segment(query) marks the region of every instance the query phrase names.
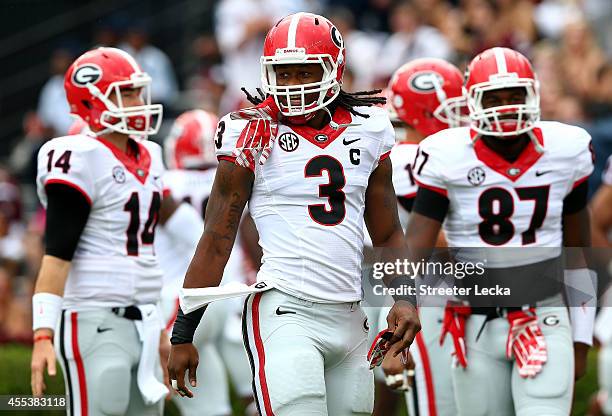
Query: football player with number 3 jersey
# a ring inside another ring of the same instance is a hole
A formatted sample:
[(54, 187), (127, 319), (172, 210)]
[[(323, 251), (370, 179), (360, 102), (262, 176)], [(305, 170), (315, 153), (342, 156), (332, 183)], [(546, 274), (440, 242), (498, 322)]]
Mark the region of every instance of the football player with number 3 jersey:
[(127, 52), (112, 48), (99, 48), (84, 53), (67, 69), (64, 85), (72, 113), (79, 116), (88, 126), (82, 133), (50, 140), (39, 150), (37, 183), (39, 196), (47, 211), (45, 235), (46, 251), (37, 280), (33, 302), (34, 347), (32, 357), (32, 389), (34, 396), (44, 393), (43, 372), (55, 375), (56, 353), (63, 370), (68, 398), (68, 412), (72, 415), (159, 415), (168, 389), (161, 382), (160, 341), (168, 343), (158, 311), (158, 300), (163, 278), (153, 248), (156, 225), (165, 221), (177, 208), (170, 198), (163, 198), (162, 176), (164, 172), (161, 147), (145, 138), (157, 132), (162, 117), (162, 106), (151, 104), (150, 94), (151, 79)]
[[(465, 101), (462, 94), (463, 75), (455, 66), (443, 60), (435, 58), (421, 58), (406, 63), (393, 74), (389, 83), (388, 91), (397, 142), (390, 154), (393, 166), (393, 181), (398, 200), (407, 218), (412, 210), (418, 187), (412, 165), (415, 159), (420, 142), (430, 135), (444, 129), (461, 126), (462, 120), (462, 112), (465, 107)], [(450, 370), (452, 346), (450, 342), (440, 344), (439, 340), (444, 309), (429, 304), (419, 309), (419, 315), (422, 327), (410, 349), (415, 366), (414, 385), (412, 390), (406, 393), (409, 397), (408, 408), (418, 405), (418, 415), (456, 415)], [(393, 387), (403, 388), (405, 368), (399, 361), (388, 356), (383, 362), (382, 366), (386, 376), (387, 384)], [(386, 317), (386, 308), (382, 308), (380, 317), (381, 325)], [(442, 234), (439, 245), (445, 245)]]
[[(534, 274), (532, 270), (540, 270), (571, 285), (592, 281), (582, 255), (567, 256), (564, 273), (561, 257), (561, 247), (589, 247), (589, 217), (586, 209), (587, 193), (586, 181), (593, 168), (589, 134), (581, 128), (550, 121), (540, 121), (539, 88), (537, 79), (528, 60), (518, 52), (504, 48), (492, 48), (475, 57), (468, 67), (464, 88), (471, 122), (470, 126), (444, 130), (421, 142), (414, 166), (419, 187), (407, 231), (408, 245), (418, 253), (423, 253), (422, 247), (432, 247), (443, 223), (448, 246), (457, 249), (457, 261), (477, 263), (486, 252), (486, 273), (477, 283), (485, 285), (496, 276), (510, 276), (515, 283), (521, 279), (544, 279), (545, 275)], [(480, 306), (476, 295), (470, 298), (471, 305), (448, 305), (442, 331), (451, 337), (454, 345), (455, 365), (452, 372), (458, 415), (566, 415), (570, 413), (574, 378), (583, 375), (587, 351), (592, 342), (593, 308), (579, 308), (568, 290), (569, 311), (561, 302), (561, 287), (529, 281), (530, 290), (521, 292), (521, 304), (504, 307)], [(508, 255), (508, 247), (523, 248)]]
[[(263, 256), (256, 284), (245, 302), (243, 316), (243, 337), (252, 368), (255, 398), (261, 415), (370, 415), (373, 407), (373, 381), (367, 358), (367, 321), (360, 305), (364, 218), (375, 246), (400, 247), (404, 244), (392, 184), (392, 170), (388, 155), (394, 143), (393, 130), (385, 110), (372, 105), (382, 103), (384, 99), (368, 96), (379, 91), (348, 94), (341, 89), (345, 58), (344, 44), (339, 31), (324, 17), (308, 13), (298, 13), (281, 19), (267, 34), (262, 59), (262, 85), (268, 97), (254, 107), (222, 118), (217, 128), (216, 147), (220, 161), (208, 205), (205, 230), (185, 279), (181, 310), (174, 327), (169, 367), (172, 384), (181, 395), (192, 395), (184, 380), (188, 369), (190, 386), (196, 385), (197, 353), (191, 342), (204, 310), (189, 306), (191, 293), (209, 294), (227, 292), (232, 288), (218, 287), (246, 203), (258, 229)], [(419, 327), (416, 311), (408, 298), (396, 301), (388, 316), (393, 354), (398, 354), (409, 346)]]

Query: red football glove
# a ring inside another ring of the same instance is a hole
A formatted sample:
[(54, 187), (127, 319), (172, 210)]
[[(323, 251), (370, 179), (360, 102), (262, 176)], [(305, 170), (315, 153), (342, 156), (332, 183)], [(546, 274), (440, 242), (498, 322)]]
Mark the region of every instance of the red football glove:
[(248, 121), (241, 133), (233, 153), (236, 158), (236, 163), (241, 166), (254, 170), (255, 168), (255, 159), (258, 158), (258, 164), (263, 165), (269, 156), (275, 143), (278, 130), (278, 121), (280, 112), (272, 96), (270, 96), (261, 103), (256, 106), (247, 108), (233, 112), (229, 115), (231, 119)]
[(545, 340), (537, 321), (536, 313), (534, 307), (524, 311), (515, 311), (509, 312), (507, 318), (510, 325), (506, 347), (506, 354), (508, 358), (514, 357), (520, 376), (524, 378), (530, 377), (534, 377), (541, 371), (544, 364), (547, 360), (547, 349)]
[(385, 354), (390, 350), (390, 345), (388, 345), (388, 341), (392, 338), (393, 332), (386, 329), (377, 334), (371, 346), (367, 355), (367, 358), (370, 364), (370, 369), (373, 369), (378, 366), (382, 364)]
[(447, 334), (450, 334), (452, 338), (454, 346), (454, 355), (457, 361), (463, 368), (467, 368), (467, 351), (465, 341), (465, 326), (466, 320), (471, 314), (471, 310), (470, 306), (449, 301), (446, 306), (442, 326), (442, 330), (440, 338), (440, 345), (442, 345)]

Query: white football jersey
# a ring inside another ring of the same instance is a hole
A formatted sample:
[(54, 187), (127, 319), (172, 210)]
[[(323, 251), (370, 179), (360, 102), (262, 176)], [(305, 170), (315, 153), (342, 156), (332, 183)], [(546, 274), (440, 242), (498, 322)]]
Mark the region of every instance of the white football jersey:
[(394, 145), (391, 151), (390, 157), (392, 162), (393, 172), (392, 180), (396, 195), (400, 202), (398, 205), (398, 212), (402, 229), (406, 228), (409, 217), (409, 211), (406, 204), (411, 204), (415, 197), (418, 187), (412, 169), (412, 164), (416, 156), (418, 144), (410, 142), (401, 142)]
[[(333, 118), (338, 124), (359, 123), (335, 131), (329, 126), (319, 130), (304, 126), (280, 125), (275, 146), (265, 165), (256, 165), (254, 185), (248, 207), (258, 229), (263, 252), (263, 263), (258, 275), (258, 280), (271, 280), (280, 290), (297, 297), (318, 302), (347, 302), (361, 300), (361, 269), (364, 234), (363, 220), (365, 195), (370, 175), (381, 159), (387, 158), (394, 143), (394, 132), (385, 109), (361, 106), (358, 111), (368, 114), (369, 118), (354, 116), (341, 107), (336, 110)], [(217, 131), (217, 154), (220, 159), (232, 158), (232, 153), (246, 121), (232, 120), (226, 115), (219, 123)]]
[(606, 165), (604, 171), (602, 175), (602, 181), (604, 184), (612, 186), (612, 155), (610, 155), (607, 160)]
[[(203, 218), (212, 188), (216, 172), (216, 167), (205, 170), (168, 170), (164, 175), (163, 180), (165, 189), (177, 203), (185, 202), (191, 204)], [(161, 267), (164, 273), (164, 286), (172, 286), (174, 291), (178, 294), (178, 290), (182, 286), (185, 274), (195, 251), (195, 247), (186, 247), (184, 243), (175, 241), (163, 226), (157, 229), (155, 244), (156, 253)], [(224, 282), (231, 280), (243, 281), (245, 273), (242, 269), (243, 265), (243, 257), (237, 238), (235, 245), (238, 249), (233, 249), (224, 272)]]
[[(413, 168), (420, 186), (431, 189), (448, 197), (450, 203), (444, 226), (445, 235), (450, 247), (534, 247), (550, 249), (522, 250), (519, 258), (510, 258), (498, 250), (487, 250), (487, 267), (501, 267), (528, 264), (559, 256), (562, 244), (562, 218), (563, 200), (577, 185), (587, 179), (593, 169), (592, 155), (590, 151), (590, 135), (581, 128), (556, 122), (541, 121), (533, 131), (545, 150), (543, 154), (538, 153), (531, 142), (514, 163), (508, 162), (480, 141), (472, 142), (473, 132), (467, 127), (444, 130), (433, 135), (421, 142), (418, 155)], [(491, 258), (492, 252), (500, 253), (499, 259)], [(462, 251), (468, 253), (477, 251)]]
[(91, 210), (73, 258), (64, 293), (64, 308), (79, 309), (94, 307), (125, 306), (157, 302), (161, 285), (161, 273), (153, 248), (154, 236), (163, 190), (162, 177), (164, 170), (160, 147), (152, 141), (137, 142), (140, 157), (138, 163), (108, 141), (88, 135), (81, 134), (53, 139), (43, 145), (38, 154), (38, 168), (37, 183), (38, 195), (44, 207), (47, 203), (45, 185), (52, 183), (66, 184), (79, 190), (91, 203)]

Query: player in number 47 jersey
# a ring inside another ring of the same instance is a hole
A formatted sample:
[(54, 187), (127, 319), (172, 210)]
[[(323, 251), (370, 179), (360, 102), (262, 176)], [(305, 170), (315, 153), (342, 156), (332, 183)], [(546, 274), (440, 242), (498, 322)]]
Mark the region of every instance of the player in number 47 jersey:
[[(456, 364), (452, 374), (458, 414), (503, 415), (566, 415), (570, 413), (574, 376), (574, 356), (577, 378), (583, 373), (587, 350), (592, 341), (593, 308), (570, 307), (571, 328), (567, 308), (560, 304), (561, 288), (539, 285), (545, 276), (563, 279), (571, 283), (590, 282), (590, 275), (581, 255), (568, 258), (564, 268), (548, 267), (560, 263), (561, 247), (589, 247), (589, 217), (586, 209), (587, 179), (593, 168), (589, 134), (580, 128), (555, 122), (540, 121), (538, 83), (528, 60), (517, 52), (504, 48), (494, 48), (481, 53), (470, 63), (464, 85), (471, 126), (441, 131), (421, 142), (415, 166), (419, 188), (407, 232), (410, 248), (432, 247), (442, 223), (449, 246), (457, 249), (458, 260), (476, 262), (483, 260), (482, 253), (486, 254), (486, 273), (477, 284), (485, 285), (498, 276), (511, 276), (510, 282), (530, 276), (530, 291), (521, 294), (521, 303), (502, 308), (486, 307), (475, 303), (483, 298), (470, 297), (471, 305), (447, 306), (444, 328), (454, 339)], [(508, 255), (507, 247), (522, 248)], [(577, 305), (568, 292), (570, 306)], [(531, 270), (542, 270), (543, 275), (535, 274)]]
[[(344, 44), (339, 31), (324, 17), (308, 13), (297, 13), (280, 20), (267, 34), (262, 59), (262, 79), (264, 90), (271, 95), (251, 111), (261, 111), (261, 117), (247, 121), (225, 116), (218, 125), (216, 142), (219, 165), (207, 209), (207, 219), (204, 233), (185, 278), (184, 288), (206, 287), (214, 292), (219, 284), (246, 201), (257, 227), (263, 252), (262, 265), (258, 274), (259, 288), (273, 288), (250, 295), (245, 302), (243, 317), (244, 342), (251, 361), (255, 397), (260, 415), (304, 415), (308, 414), (359, 415), (371, 414), (373, 405), (373, 380), (366, 357), (368, 328), (365, 315), (358, 304), (361, 299), (361, 271), (364, 218), (375, 246), (402, 247), (403, 241), (391, 179), (392, 171), (388, 155), (394, 143), (393, 129), (384, 109), (371, 106), (385, 101), (362, 94), (348, 94), (340, 89), (345, 61)], [(192, 384), (197, 354), (191, 343), (193, 331), (203, 312), (180, 311), (174, 327), (169, 371), (179, 393), (191, 395), (183, 379), (188, 368)], [(389, 314), (388, 321), (393, 337), (390, 341), (398, 354), (409, 346), (419, 325), (413, 304), (399, 299)], [(268, 143), (263, 147), (250, 147), (250, 137)]]
[(55, 354), (63, 368), (70, 415), (132, 414), (157, 416), (162, 409), (160, 402), (169, 391), (157, 378), (161, 372), (158, 347), (160, 340), (167, 340), (156, 308), (163, 277), (153, 250), (155, 228), (177, 210), (171, 198), (163, 198), (162, 177), (164, 170), (160, 147), (145, 138), (157, 132), (163, 108), (150, 102), (150, 78), (129, 54), (116, 48), (99, 48), (87, 52), (75, 60), (66, 73), (65, 87), (72, 114), (79, 116), (88, 126), (86, 132), (50, 140), (39, 151), (37, 181), (39, 197), (47, 210), (45, 235), (46, 251), (37, 280), (33, 303), (34, 347), (32, 357), (32, 388), (34, 395), (43, 394), (43, 371), (55, 375)]
[[(465, 107), (465, 101), (462, 94), (463, 74), (455, 66), (441, 59), (429, 58), (421, 58), (409, 62), (400, 67), (393, 75), (389, 84), (390, 103), (398, 141), (392, 150), (390, 156), (393, 166), (393, 181), (398, 200), (408, 219), (417, 191), (417, 185), (413, 165), (420, 142), (430, 135), (451, 127), (458, 127), (462, 121), (462, 111)], [(454, 394), (450, 372), (452, 347), (449, 342), (440, 345), (439, 339), (444, 307), (429, 304), (419, 309), (419, 315), (422, 327), (410, 349), (415, 366), (414, 371), (413, 389), (407, 393), (409, 400), (407, 407), (418, 406), (418, 414), (443, 416), (455, 415)], [(386, 376), (386, 382), (393, 387), (402, 386), (405, 367), (400, 360), (386, 356), (382, 366)], [(380, 312), (381, 323), (386, 317), (386, 308), (382, 308)], [(438, 245), (445, 246), (444, 235), (440, 233)]]

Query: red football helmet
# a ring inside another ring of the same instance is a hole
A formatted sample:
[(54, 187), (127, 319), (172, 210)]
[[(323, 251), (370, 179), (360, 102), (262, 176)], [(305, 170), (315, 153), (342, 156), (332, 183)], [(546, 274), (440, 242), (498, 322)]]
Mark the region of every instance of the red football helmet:
[[(282, 114), (286, 116), (297, 116), (310, 114), (330, 104), (339, 95), (345, 64), (345, 51), (342, 36), (336, 27), (327, 19), (319, 15), (308, 13), (296, 13), (280, 20), (268, 33), (265, 40), (263, 55), (261, 59), (262, 81), (263, 90), (273, 96)], [(321, 64), (323, 75), (321, 81), (307, 84), (287, 86), (278, 86), (276, 82), (275, 66), (286, 64), (313, 64)], [(306, 103), (306, 94), (319, 93), (318, 98), (312, 102)], [(284, 96), (287, 104), (279, 102), (279, 96)], [(300, 105), (294, 102), (299, 101)]]
[(204, 168), (213, 166), (217, 164), (214, 147), (215, 135), (218, 119), (214, 114), (201, 110), (192, 110), (182, 114), (176, 119), (164, 144), (165, 155), (166, 163), (170, 169)]
[[(151, 80), (150, 76), (143, 72), (132, 56), (126, 52), (115, 48), (102, 47), (86, 52), (74, 61), (65, 74), (64, 85), (71, 113), (77, 115), (88, 124), (92, 131), (98, 134), (111, 130), (120, 133), (145, 137), (156, 133), (159, 128), (162, 116), (162, 104), (152, 105), (150, 91)], [(123, 105), (120, 92), (121, 88), (142, 88), (143, 105), (127, 107)], [(117, 104), (110, 100), (111, 93), (115, 93)]]
[[(539, 89), (539, 83), (528, 59), (518, 52), (508, 48), (495, 47), (487, 50), (475, 57), (468, 66), (464, 88), (464, 94), (467, 98), (471, 128), (479, 134), (501, 137), (517, 136), (533, 129), (540, 118)], [(496, 107), (483, 108), (482, 102), (483, 94), (487, 91), (520, 87), (526, 90), (525, 104), (496, 106)], [(513, 118), (507, 118), (508, 114)]]
[(424, 136), (430, 135), (446, 128), (459, 126), (462, 121), (462, 109), (465, 105), (465, 100), (462, 95), (463, 76), (458, 68), (442, 59), (430, 58), (420, 58), (405, 64), (394, 73), (388, 85), (390, 102), (397, 117), (404, 122), (415, 129)]

